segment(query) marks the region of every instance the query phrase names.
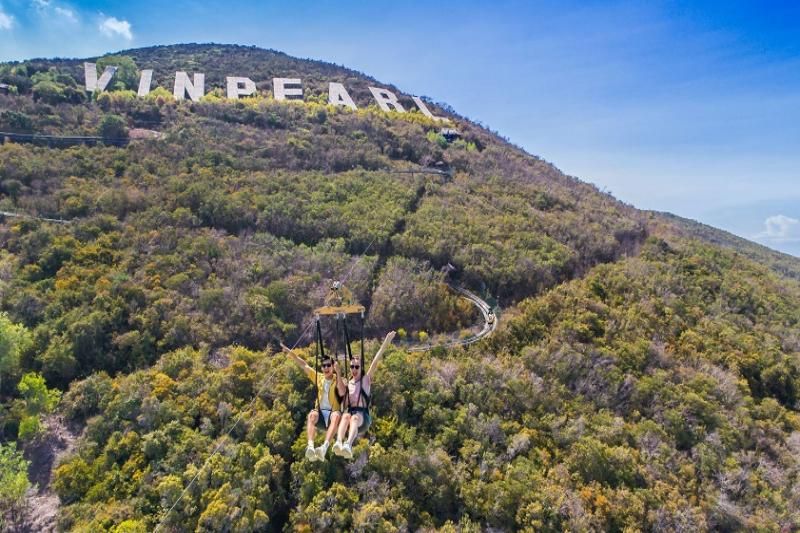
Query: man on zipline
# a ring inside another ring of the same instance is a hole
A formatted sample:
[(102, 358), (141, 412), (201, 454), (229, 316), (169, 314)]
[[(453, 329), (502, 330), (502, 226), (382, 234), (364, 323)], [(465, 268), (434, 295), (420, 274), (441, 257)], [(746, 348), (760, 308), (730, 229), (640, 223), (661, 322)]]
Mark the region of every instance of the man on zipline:
[[(310, 461), (324, 461), (331, 440), (335, 434), (341, 417), (340, 399), (345, 397), (346, 385), (340, 374), (337, 363), (327, 356), (321, 361), (322, 373), (318, 373), (301, 358), (285, 345), (281, 344), (283, 349), (312, 382), (315, 382), (318, 396), (314, 407), (307, 415), (307, 435), (308, 441), (305, 456)], [(327, 429), (324, 443), (320, 447), (314, 448), (314, 440), (317, 426)], [(323, 416), (321, 421), (319, 415), (320, 410)]]
[[(386, 336), (379, 350), (373, 359), (368, 371), (363, 375), (362, 361), (358, 358), (353, 358), (350, 363), (350, 367), (352, 376), (347, 385), (348, 393), (345, 399), (347, 408), (339, 425), (337, 439), (333, 446), (333, 452), (337, 455), (347, 458), (352, 458), (352, 444), (358, 436), (366, 433), (372, 422), (369, 409), (372, 376), (385, 350), (395, 336), (395, 332), (391, 331)], [(344, 437), (349, 428), (347, 439), (343, 444)]]

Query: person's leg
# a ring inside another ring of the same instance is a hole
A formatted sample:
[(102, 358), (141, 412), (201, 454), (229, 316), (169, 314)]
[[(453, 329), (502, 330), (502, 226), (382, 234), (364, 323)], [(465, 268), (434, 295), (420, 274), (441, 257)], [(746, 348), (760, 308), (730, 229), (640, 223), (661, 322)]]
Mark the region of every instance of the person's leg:
[(343, 441), (351, 420), (352, 416), (350, 413), (345, 413), (342, 417), (340, 422), (338, 426), (337, 441)]
[(341, 413), (337, 411), (333, 411), (330, 415), (330, 421), (329, 426), (326, 433), (325, 440), (326, 443), (330, 441), (336, 434), (339, 424), (341, 417)]
[(329, 422), (325, 436), (325, 440), (322, 445), (316, 448), (317, 459), (321, 461), (324, 460), (331, 440), (334, 436), (338, 427), (339, 421), (341, 417), (341, 413), (337, 411), (334, 411), (329, 414)]
[[(347, 441), (343, 445), (341, 449), (341, 454), (344, 458), (348, 459), (352, 458), (352, 444), (358, 433), (358, 428), (363, 418), (363, 413), (357, 412), (352, 414), (348, 422), (349, 434)], [(345, 425), (344, 421), (340, 424), (340, 428)]]
[(358, 435), (358, 430), (363, 422), (363, 414), (359, 412), (354, 414), (351, 418), (349, 424), (349, 429), (348, 442), (352, 447), (352, 444)]
[(319, 414), (317, 410), (313, 410), (309, 412), (307, 419), (307, 434), (308, 442), (305, 454), (307, 459), (313, 461), (317, 459), (317, 455), (314, 446), (314, 438), (316, 430), (316, 424), (318, 420)]
[(345, 434), (349, 425), (351, 417), (350, 413), (344, 413), (338, 425), (337, 439), (333, 446), (333, 452), (337, 455), (342, 455), (342, 451), (343, 447), (342, 441), (344, 440)]
[(307, 417), (307, 434), (308, 442), (313, 445), (314, 440), (316, 431), (316, 425), (319, 419), (319, 413), (316, 409), (312, 409), (309, 413)]

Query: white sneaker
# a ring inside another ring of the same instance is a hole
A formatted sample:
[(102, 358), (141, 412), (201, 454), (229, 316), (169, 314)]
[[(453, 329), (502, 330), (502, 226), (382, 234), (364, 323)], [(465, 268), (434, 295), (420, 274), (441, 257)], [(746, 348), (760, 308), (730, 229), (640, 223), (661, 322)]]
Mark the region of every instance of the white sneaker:
[(306, 459), (310, 461), (316, 461), (317, 459), (317, 455), (314, 447), (310, 445), (306, 447), (305, 455)]
[(317, 447), (315, 451), (316, 453), (316, 457), (318, 461), (324, 461), (328, 448), (329, 443), (325, 442), (321, 446)]
[(341, 456), (347, 459), (352, 459), (353, 455), (351, 446), (349, 442), (343, 445), (342, 448)]
[(332, 448), (333, 453), (338, 456), (342, 456), (342, 454), (343, 446), (341, 442), (337, 440), (334, 444)]

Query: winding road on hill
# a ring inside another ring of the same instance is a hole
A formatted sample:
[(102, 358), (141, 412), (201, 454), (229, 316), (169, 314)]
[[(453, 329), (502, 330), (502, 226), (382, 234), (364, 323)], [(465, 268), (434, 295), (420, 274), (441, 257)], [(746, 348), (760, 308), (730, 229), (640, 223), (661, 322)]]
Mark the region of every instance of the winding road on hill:
[(449, 288), (471, 302), (480, 311), (484, 321), (482, 329), (477, 333), (466, 338), (454, 340), (442, 343), (432, 344), (420, 344), (406, 348), (410, 351), (415, 352), (428, 351), (438, 347), (450, 347), (465, 346), (472, 344), (491, 334), (496, 329), (498, 322), (497, 317), (493, 314), (491, 306), (476, 294), (464, 288), (446, 284)]

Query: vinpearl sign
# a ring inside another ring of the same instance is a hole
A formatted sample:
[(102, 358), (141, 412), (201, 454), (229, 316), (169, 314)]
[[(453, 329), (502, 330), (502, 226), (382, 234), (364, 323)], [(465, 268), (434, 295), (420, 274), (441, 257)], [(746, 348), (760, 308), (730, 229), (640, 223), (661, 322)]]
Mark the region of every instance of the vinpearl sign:
[[(192, 101), (199, 101), (205, 94), (205, 74), (196, 72), (191, 80), (186, 72), (178, 71), (175, 76), (173, 95), (176, 100), (183, 100), (188, 95)], [(273, 78), (273, 96), (277, 101), (303, 99), (302, 81), (297, 78)], [(88, 62), (84, 64), (86, 90), (92, 92), (105, 90), (118, 67), (108, 65), (98, 79), (96, 64)], [(256, 83), (247, 77), (227, 77), (227, 98), (232, 99), (252, 95), (256, 92)], [(368, 87), (380, 109), (386, 111), (406, 112), (396, 95), (388, 89)], [(357, 106), (341, 83), (330, 82), (328, 101), (332, 105), (343, 106), (356, 110)], [(151, 89), (153, 70), (147, 69), (141, 71), (137, 95), (141, 97), (146, 96)], [(444, 121), (449, 119), (433, 115), (419, 96), (411, 96), (422, 114), (432, 119)]]

